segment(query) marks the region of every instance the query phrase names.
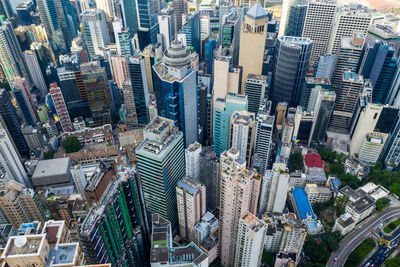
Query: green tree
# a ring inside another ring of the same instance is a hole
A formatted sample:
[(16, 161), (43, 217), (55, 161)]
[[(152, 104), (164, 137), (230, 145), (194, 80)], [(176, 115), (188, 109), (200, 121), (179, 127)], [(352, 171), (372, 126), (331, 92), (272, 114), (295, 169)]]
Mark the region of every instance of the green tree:
[(329, 251), (334, 251), (338, 249), (339, 247), (339, 243), (341, 239), (341, 234), (337, 231), (333, 232), (328, 232), (326, 240), (327, 246), (328, 244)]
[(297, 152), (290, 155), (289, 160), (289, 167), (291, 171), (300, 170), (304, 169), (303, 168), (303, 157), (301, 153)]
[(388, 267), (396, 267), (400, 266), (400, 258), (391, 258), (393, 259), (389, 259), (385, 261), (385, 266)]
[(44, 159), (47, 159), (45, 160), (49, 159), (53, 159), (55, 153), (52, 149), (51, 151), (49, 151), (44, 154)]
[(375, 204), (376, 204), (376, 208), (378, 212), (381, 211), (390, 205), (390, 203), (388, 199), (386, 198), (381, 198), (377, 200)]
[(74, 136), (70, 136), (65, 139), (62, 144), (63, 148), (65, 149), (67, 153), (71, 153), (79, 151), (81, 147), (81, 145), (78, 139)]
[(322, 149), (321, 149), (318, 151), (321, 157), (321, 159), (330, 163), (334, 163), (336, 159), (337, 153), (335, 152), (333, 152), (326, 148)]
[(345, 207), (348, 201), (348, 197), (346, 196), (339, 196), (335, 197), (335, 202), (334, 200), (335, 206), (336, 216), (338, 217), (345, 212)]
[(268, 266), (273, 266), (274, 264), (275, 258), (273, 254), (269, 252), (268, 253), (264, 247), (261, 261), (262, 264), (264, 264)]

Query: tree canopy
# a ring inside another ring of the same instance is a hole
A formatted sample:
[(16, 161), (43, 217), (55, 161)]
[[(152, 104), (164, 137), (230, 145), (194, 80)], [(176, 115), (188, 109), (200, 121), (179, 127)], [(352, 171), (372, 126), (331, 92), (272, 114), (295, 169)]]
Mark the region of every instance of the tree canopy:
[(78, 139), (74, 136), (69, 136), (71, 137), (68, 137), (63, 141), (62, 146), (66, 151), (67, 153), (71, 153), (79, 151), (81, 147), (81, 145)]
[(302, 170), (303, 168), (303, 157), (301, 153), (299, 152), (298, 152), (290, 155), (289, 160), (289, 167), (290, 171)]

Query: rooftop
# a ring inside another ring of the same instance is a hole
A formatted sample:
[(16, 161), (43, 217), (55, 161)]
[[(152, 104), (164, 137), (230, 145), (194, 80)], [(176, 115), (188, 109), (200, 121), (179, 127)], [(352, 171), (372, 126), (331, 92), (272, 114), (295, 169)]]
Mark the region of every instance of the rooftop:
[(267, 14), (263, 7), (258, 3), (256, 3), (250, 8), (246, 14), (246, 16), (247, 16), (253, 19), (259, 19), (266, 18), (267, 16)]
[(185, 176), (177, 182), (177, 187), (181, 188), (185, 191), (193, 195), (197, 193), (200, 189), (201, 191), (202, 184), (187, 176)]
[(295, 200), (297, 209), (302, 220), (307, 219), (308, 216), (310, 216), (314, 219), (316, 218), (314, 214), (311, 206), (308, 199), (306, 194), (303, 188), (295, 188), (293, 191), (293, 195)]
[(324, 162), (321, 158), (319, 154), (315, 153), (309, 153), (304, 156), (304, 161), (305, 165), (309, 168), (324, 168)]
[(66, 157), (67, 158), (63, 158), (44, 160), (40, 160), (37, 165), (34, 173), (32, 177), (32, 180), (38, 179), (49, 178), (56, 176), (63, 175), (67, 175), (70, 171), (71, 163), (70, 158)]
[(57, 264), (74, 264), (78, 255), (79, 245), (79, 243), (67, 243), (63, 244), (60, 244), (56, 246), (54, 251), (52, 265)]
[(16, 256), (20, 256), (30, 254), (38, 254), (42, 245), (46, 238), (46, 234), (41, 234), (39, 235), (16, 236), (12, 236), (9, 240), (4, 253), (2, 257)]
[(354, 210), (359, 213), (361, 213), (369, 208), (374, 205), (374, 200), (371, 196), (367, 195), (363, 195), (362, 197), (353, 202), (349, 202), (348, 205)]
[(349, 213), (345, 213), (341, 215), (337, 220), (338, 224), (342, 225), (340, 226), (344, 228), (345, 228), (354, 223), (355, 222), (354, 220)]

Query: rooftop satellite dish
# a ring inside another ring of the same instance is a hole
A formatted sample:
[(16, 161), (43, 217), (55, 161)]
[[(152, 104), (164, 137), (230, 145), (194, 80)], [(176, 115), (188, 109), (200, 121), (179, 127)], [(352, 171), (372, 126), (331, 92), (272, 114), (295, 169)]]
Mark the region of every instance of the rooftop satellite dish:
[(15, 238), (14, 243), (15, 246), (20, 248), (24, 246), (26, 244), (27, 240), (25, 236), (19, 236)]

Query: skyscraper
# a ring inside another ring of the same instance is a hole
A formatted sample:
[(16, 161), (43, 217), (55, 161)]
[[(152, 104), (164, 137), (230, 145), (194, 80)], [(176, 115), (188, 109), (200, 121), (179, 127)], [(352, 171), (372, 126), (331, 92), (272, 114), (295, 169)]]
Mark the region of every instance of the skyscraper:
[(372, 165), (376, 163), (383, 149), (385, 141), (383, 137), (380, 133), (370, 133), (365, 136), (363, 143), (359, 152), (359, 159), (364, 162)]
[(258, 266), (260, 265), (264, 247), (264, 238), (267, 228), (267, 226), (264, 221), (259, 219), (254, 215), (248, 212), (240, 218), (239, 223), (237, 238), (237, 244), (235, 258), (235, 266)]
[[(259, 3), (255, 3), (252, 7), (246, 14), (244, 18), (242, 29), (240, 37), (239, 65), (243, 67), (243, 72), (242, 77), (247, 78), (248, 74), (254, 74), (261, 75), (264, 56), (265, 43), (267, 30), (267, 14), (263, 8)], [(242, 79), (242, 91), (246, 90), (245, 89), (245, 85), (246, 79)]]
[(206, 189), (204, 185), (197, 181), (196, 181), (189, 177), (185, 176), (185, 177), (178, 181), (176, 187), (176, 192), (179, 224), (180, 236), (189, 241), (195, 241), (195, 237), (194, 226), (200, 221), (201, 217), (205, 214), (206, 210)]
[(107, 31), (106, 22), (103, 10), (86, 10), (80, 15), (83, 28), (83, 32), (90, 58), (92, 58), (98, 55), (104, 55), (104, 47), (110, 43), (110, 39), (109, 35)]
[(116, 19), (113, 23), (113, 28), (115, 40), (116, 42), (118, 55), (121, 55), (127, 57), (131, 56), (133, 54), (132, 39), (132, 34), (131, 30), (127, 27), (123, 27), (121, 19)]
[(118, 55), (120, 56), (112, 56), (110, 60), (112, 73), (113, 77), (119, 88), (123, 88), (123, 82), (128, 79), (130, 78), (129, 68), (128, 63), (128, 58), (124, 56)]
[(298, 3), (295, 3), (289, 7), (289, 9), (286, 28), (285, 27), (285, 32), (281, 35), (290, 36), (295, 36), (300, 37), (302, 36), (305, 19), (307, 10), (307, 3), (300, 1), (294, 1)]
[(251, 112), (245, 111), (235, 111), (230, 118), (229, 143), (229, 147), (235, 149), (239, 151), (239, 158), (246, 161), (248, 166), (250, 166), (251, 157), (253, 153), (254, 136), (255, 128), (255, 114)]
[(122, 92), (124, 99), (124, 105), (126, 114), (125, 115), (125, 121), (122, 123), (126, 123), (128, 127), (136, 127), (138, 126), (138, 122), (137, 117), (135, 104), (133, 91), (132, 88), (132, 82), (129, 80), (125, 80), (123, 83), (122, 88)]
[(178, 217), (176, 199), (176, 183), (185, 176), (185, 157), (184, 150), (183, 135), (174, 124), (172, 120), (161, 117), (157, 117), (143, 130), (144, 140), (136, 150), (137, 166), (141, 179), (142, 187), (148, 215), (155, 213), (163, 214), (162, 216), (170, 220), (175, 232), (178, 228)]
[(218, 98), (214, 101), (213, 130), (214, 152), (218, 155), (229, 148), (229, 130), (230, 118), (235, 111), (240, 111), (247, 110), (247, 97), (243, 95), (239, 95), (232, 93), (228, 93), (225, 99)]
[(319, 57), (320, 56), (326, 53), (328, 47), (330, 34), (334, 21), (336, 13), (337, 4), (337, 0), (313, 0), (308, 3), (307, 10), (302, 36), (310, 39), (313, 41), (313, 45), (310, 60), (314, 62), (318, 61)]
[(9, 0), (1, 0), (0, 3), (0, 15), (4, 16), (7, 20), (8, 19), (14, 16), (14, 13), (11, 5)]
[(209, 147), (204, 147), (200, 155), (200, 180), (206, 187), (206, 207), (208, 211), (212, 211), (218, 206), (219, 200), (219, 173), (220, 175), (219, 166), (219, 161), (214, 151)]
[(136, 1), (126, 0), (122, 0), (121, 2), (120, 0), (122, 12), (124, 22), (124, 26), (129, 27), (132, 31), (136, 32), (138, 28), (138, 18), (137, 5)]
[(247, 96), (248, 102), (248, 111), (250, 112), (257, 113), (260, 107), (260, 105), (263, 101), (264, 97), (268, 95), (268, 77), (266, 76), (260, 75), (248, 74), (247, 78), (246, 79), (246, 89), (245, 91)]
[(280, 163), (274, 163), (272, 169), (272, 175), (267, 182), (267, 187), (269, 190), (265, 196), (260, 196), (263, 198), (267, 198), (266, 212), (282, 213), (285, 207), (287, 196), (287, 192), (289, 185), (289, 176), (288, 170), (286, 164)]
[(213, 95), (213, 99), (221, 98), (225, 98), (228, 92), (230, 92), (238, 94), (240, 91), (240, 85), (241, 69), (232, 66), (232, 58), (227, 56), (215, 56), (213, 64), (213, 74), (214, 80), (212, 93)]
[(175, 15), (175, 31), (176, 33), (179, 32), (182, 26), (182, 15), (187, 13), (187, 0), (173, 0), (172, 3)]
[(168, 50), (164, 52), (163, 60), (153, 65), (153, 82), (154, 90), (157, 102), (158, 115), (174, 120), (175, 124), (183, 133), (186, 147), (197, 141), (198, 127), (197, 87), (196, 71), (190, 68), (190, 51), (178, 40), (174, 40)]
[(369, 27), (371, 23), (372, 17), (371, 11), (366, 7), (359, 4), (348, 4), (339, 7), (332, 30), (330, 37), (327, 53), (332, 54), (336, 54), (339, 52), (341, 45), (341, 39), (345, 37), (349, 37), (353, 35), (354, 31), (360, 34), (364, 37), (367, 35)]
[(50, 88), (49, 92), (53, 101), (57, 114), (61, 124), (62, 129), (66, 132), (70, 132), (74, 130), (73, 127), (64, 98), (61, 90), (56, 83), (52, 83), (51, 85), (50, 83)]
[(186, 172), (186, 176), (190, 177), (196, 181), (200, 181), (200, 154), (202, 150), (202, 147), (200, 143), (196, 142), (194, 143), (189, 145), (185, 150), (185, 156)]
[(29, 155), (29, 149), (21, 131), (21, 124), (18, 117), (15, 109), (11, 101), (9, 94), (5, 89), (0, 89), (0, 112), (1, 122), (7, 133), (11, 138), (16, 148), (20, 155), (24, 157)]
[(33, 82), (40, 91), (42, 96), (45, 96), (48, 92), (47, 86), (43, 76), (43, 74), (40, 68), (39, 62), (38, 62), (36, 54), (30, 50), (28, 50), (23, 52), (24, 58), (27, 65), (27, 69), (29, 70)]
[(220, 159), (220, 214), (219, 221), (220, 219), (219, 238), (221, 263), (225, 266), (233, 265), (235, 261), (235, 252), (237, 248), (236, 240), (238, 235), (238, 227), (240, 219), (248, 212), (255, 213), (257, 209), (257, 205), (261, 180), (261, 176), (253, 170), (247, 170), (245, 166), (245, 161), (239, 159), (239, 151), (233, 148), (222, 153)]
[[(151, 41), (139, 48), (142, 49), (150, 43), (157, 43), (157, 33), (159, 33), (158, 26), (158, 20), (157, 15), (159, 11), (158, 7), (157, 0), (136, 0), (137, 11), (138, 21), (138, 31), (144, 33), (146, 40)], [(140, 37), (139, 35), (139, 42), (141, 42)]]
[(16, 84), (15, 83), (12, 89), (12, 92), (17, 103), (22, 116), (26, 124), (32, 126), (36, 125), (35, 119), (33, 113), (34, 115), (34, 111), (33, 108), (30, 104), (29, 100), (25, 92), (24, 88)]
[(164, 49), (164, 50), (168, 48), (175, 35), (175, 13), (174, 9), (170, 8), (163, 8), (158, 16), (158, 21), (160, 34), (162, 35), (162, 45)]
[(289, 106), (296, 106), (302, 104), (304, 96), (303, 92), (304, 80), (307, 71), (311, 53), (314, 43), (309, 38), (282, 36), (277, 38), (277, 43), (274, 58), (272, 90), (272, 94), (271, 98), (273, 103), (276, 104), (280, 102), (288, 102)]
[(193, 50), (197, 53), (200, 54), (201, 41), (200, 28), (200, 20), (199, 13), (197, 12), (191, 12), (186, 15), (185, 16), (185, 22), (182, 26), (180, 32), (186, 36), (186, 44), (189, 49)]
[(14, 79), (19, 76), (20, 77), (24, 77), (29, 81), (29, 75), (26, 69), (24, 60), (22, 52), (19, 44), (16, 37), (12, 26), (9, 21), (2, 21), (0, 28), (0, 64), (6, 79), (11, 87), (13, 86)]
[(315, 76), (317, 78), (326, 78), (330, 80), (331, 79), (335, 64), (335, 59), (336, 59), (335, 55), (326, 54), (322, 56), (321, 56), (318, 62), (318, 65), (317, 70)]

